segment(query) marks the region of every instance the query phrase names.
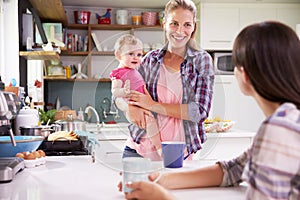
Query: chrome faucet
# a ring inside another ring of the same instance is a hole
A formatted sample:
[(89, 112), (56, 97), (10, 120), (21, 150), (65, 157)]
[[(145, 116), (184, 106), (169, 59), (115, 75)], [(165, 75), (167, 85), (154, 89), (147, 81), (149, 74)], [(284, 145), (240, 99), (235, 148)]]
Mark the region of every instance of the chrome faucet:
[(96, 117), (97, 129), (98, 132), (98, 126), (99, 128), (101, 124), (100, 123), (100, 119), (98, 114), (95, 108), (91, 106), (87, 106), (85, 109), (85, 112), (86, 114), (89, 113), (89, 110), (92, 110), (94, 113)]
[(120, 118), (118, 111), (118, 110), (112, 101), (106, 97), (105, 97), (102, 102), (104, 104), (108, 106), (105, 107), (101, 106), (103, 115), (103, 118), (106, 119), (107, 117), (107, 115), (114, 115), (115, 120)]

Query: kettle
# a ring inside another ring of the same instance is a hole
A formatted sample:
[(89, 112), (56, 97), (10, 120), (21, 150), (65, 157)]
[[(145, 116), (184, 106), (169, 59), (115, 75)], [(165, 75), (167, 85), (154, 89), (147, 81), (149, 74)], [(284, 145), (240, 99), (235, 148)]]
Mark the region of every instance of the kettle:
[(31, 109), (27, 106), (26, 106), (21, 109), (20, 109), (19, 113), (16, 117), (16, 122), (15, 131), (16, 135), (20, 135), (20, 127), (29, 126), (38, 126), (39, 118), (38, 110), (34, 109)]

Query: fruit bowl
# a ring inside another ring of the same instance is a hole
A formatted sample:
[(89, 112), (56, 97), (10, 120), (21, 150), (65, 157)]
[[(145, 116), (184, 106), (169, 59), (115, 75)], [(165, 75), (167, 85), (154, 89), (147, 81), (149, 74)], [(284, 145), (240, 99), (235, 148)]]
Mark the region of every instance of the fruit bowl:
[(0, 157), (14, 157), (17, 153), (24, 152), (29, 152), (37, 150), (38, 148), (41, 144), (44, 139), (44, 137), (42, 136), (14, 136), (14, 138), (16, 142), (16, 146), (13, 146), (11, 142), (11, 140), (9, 136), (0, 136)]
[(204, 125), (206, 133), (215, 132), (216, 132), (217, 129), (219, 125), (218, 122), (212, 122), (210, 123), (204, 123)]
[(218, 125), (216, 129), (216, 132), (225, 132), (232, 128), (235, 123), (235, 121), (225, 121), (223, 122), (218, 122)]

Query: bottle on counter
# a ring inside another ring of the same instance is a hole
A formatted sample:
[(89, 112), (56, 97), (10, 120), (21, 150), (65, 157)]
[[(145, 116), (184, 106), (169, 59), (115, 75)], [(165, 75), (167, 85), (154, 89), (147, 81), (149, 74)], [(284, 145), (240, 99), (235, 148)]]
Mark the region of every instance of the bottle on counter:
[(57, 97), (56, 102), (56, 110), (59, 110), (61, 106), (60, 103), (60, 99), (61, 98)]
[(84, 114), (81, 106), (80, 109), (78, 112), (78, 118), (77, 116), (78, 120), (84, 121)]

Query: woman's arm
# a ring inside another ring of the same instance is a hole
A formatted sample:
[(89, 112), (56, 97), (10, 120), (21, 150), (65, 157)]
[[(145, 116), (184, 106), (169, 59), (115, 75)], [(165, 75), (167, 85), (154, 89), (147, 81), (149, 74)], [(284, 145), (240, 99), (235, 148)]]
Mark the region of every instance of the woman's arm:
[[(133, 191), (125, 194), (125, 199), (155, 199), (168, 200), (172, 200), (176, 199), (167, 189), (182, 189), (186, 188), (207, 187), (218, 186), (221, 184), (223, 177), (223, 172), (221, 166), (217, 164), (212, 166), (203, 168), (197, 170), (185, 172), (170, 173), (162, 175), (158, 182), (158, 184), (153, 182), (137, 182), (127, 184), (126, 187), (134, 189)], [(152, 181), (159, 177), (157, 173), (150, 176), (149, 179)]]
[(148, 92), (146, 88), (144, 88), (145, 94), (143, 94), (139, 92), (131, 90), (130, 92), (129, 99), (130, 99), (129, 104), (132, 105), (138, 106), (145, 109), (162, 115), (166, 115), (171, 117), (178, 118), (186, 120), (190, 120), (188, 109), (188, 104), (170, 104), (160, 103), (153, 100)]
[(148, 110), (146, 110), (140, 107), (135, 106), (128, 104), (128, 114), (131, 122), (135, 124), (140, 128), (142, 129), (146, 129), (146, 117), (147, 115), (153, 117), (152, 113)]
[(161, 178), (159, 179), (158, 183), (164, 187), (168, 189), (175, 189), (192, 188), (209, 187), (213, 187), (220, 186), (222, 182), (224, 173), (220, 165), (219, 164), (215, 164), (215, 165), (210, 166), (190, 171), (183, 172), (171, 173), (163, 174)]

